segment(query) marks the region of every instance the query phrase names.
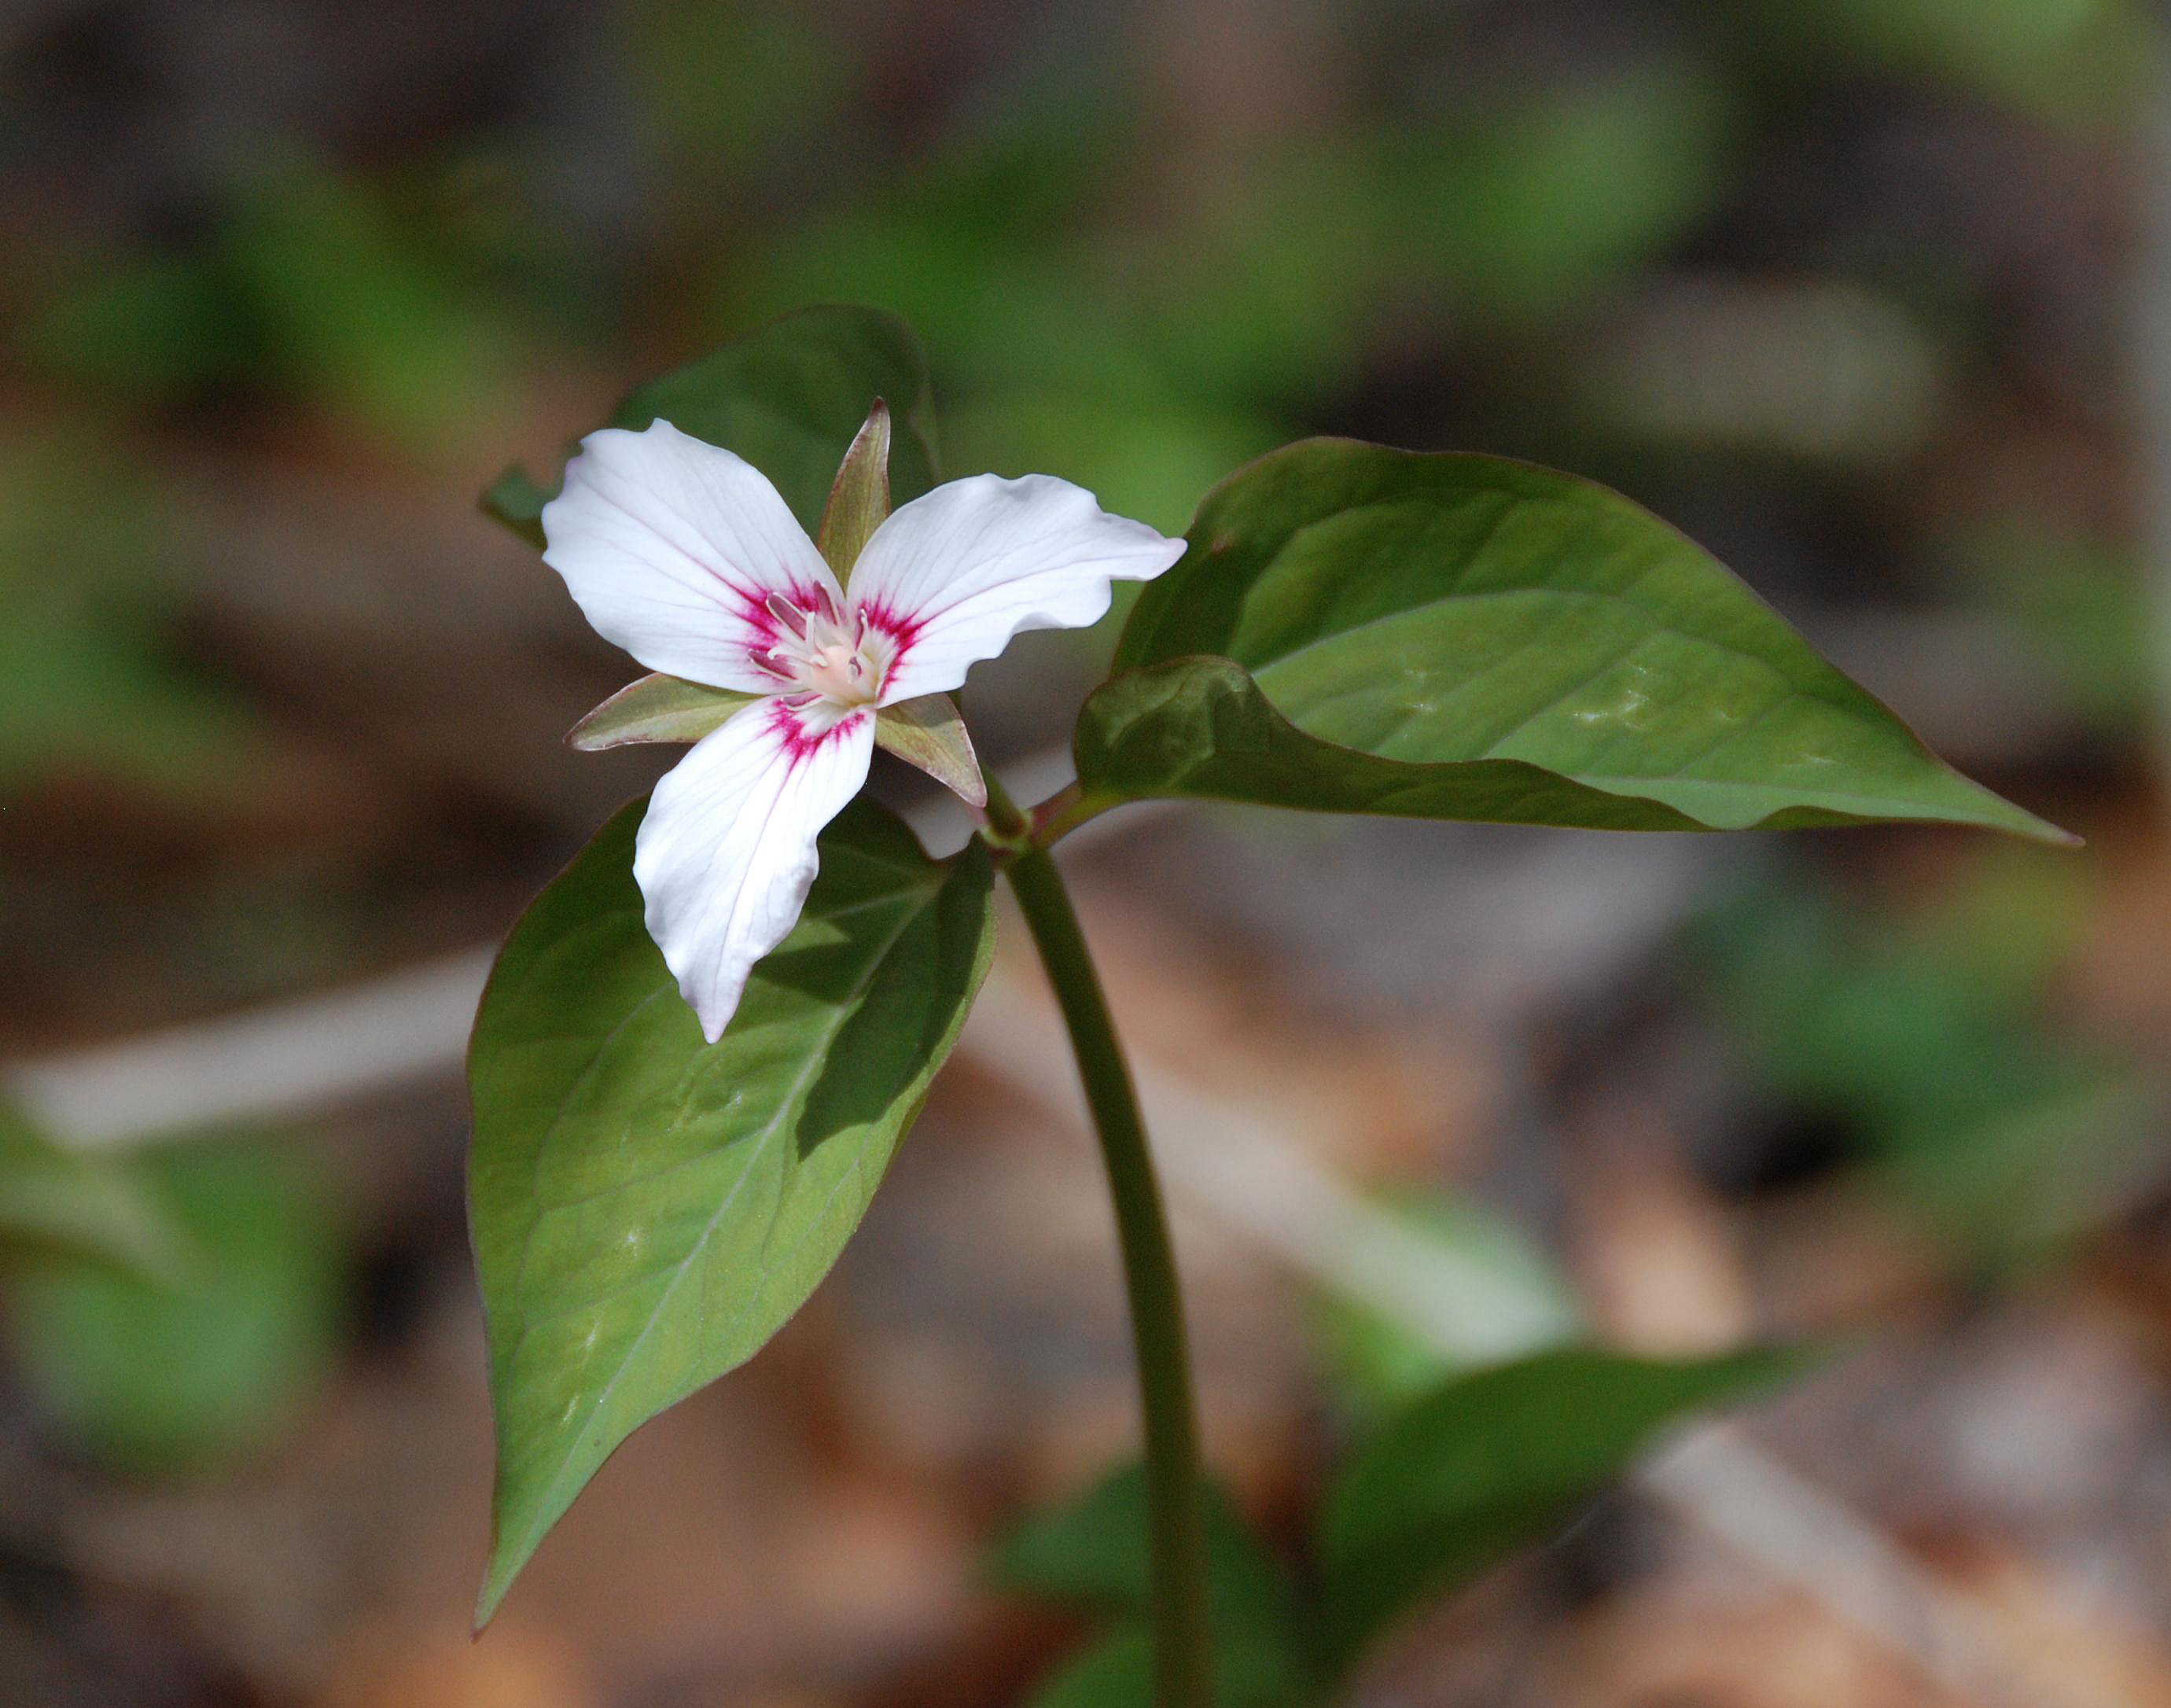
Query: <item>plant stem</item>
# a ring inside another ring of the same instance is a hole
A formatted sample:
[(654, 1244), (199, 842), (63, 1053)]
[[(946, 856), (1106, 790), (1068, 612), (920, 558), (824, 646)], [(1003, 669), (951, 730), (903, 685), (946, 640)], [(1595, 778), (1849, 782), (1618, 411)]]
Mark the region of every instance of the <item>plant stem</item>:
[(1128, 1066), (1075, 912), (1048, 851), (1035, 846), (1015, 855), (1006, 871), (1059, 1001), (1103, 1153), (1118, 1229), (1141, 1391), (1150, 1522), (1153, 1653), (1157, 1708), (1207, 1708), (1211, 1700), (1211, 1660), (1199, 1452), (1182, 1298), (1163, 1204)]

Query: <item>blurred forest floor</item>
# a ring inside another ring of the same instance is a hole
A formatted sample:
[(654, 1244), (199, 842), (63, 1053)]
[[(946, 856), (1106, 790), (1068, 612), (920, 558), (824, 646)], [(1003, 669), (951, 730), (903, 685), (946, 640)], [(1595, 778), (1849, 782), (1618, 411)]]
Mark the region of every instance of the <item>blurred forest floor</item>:
[[(2171, 1156), (2163, 1141), (2171, 875), (2161, 798), (2158, 347), (2145, 335), (2171, 276), (2151, 223), (2171, 200), (2151, 14), (2110, 0), (1758, 0), (1722, 18), (1662, 4), (966, 7), (940, 20), (879, 5), (43, 3), (0, 24), (0, 1061), (20, 1061), (329, 989), (485, 944), (657, 760), (566, 754), (561, 732), (630, 673), (473, 495), (512, 458), (544, 466), (632, 382), (801, 302), (860, 299), (906, 313), (930, 346), (951, 473), (1047, 468), (1171, 530), (1237, 461), (1310, 431), (1530, 455), (1616, 483), (1707, 544), (1959, 764), (2091, 839), (2077, 857), (1920, 831), (1652, 839), (1131, 811), (1080, 841), (1080, 900), (1163, 1120), (1213, 1458), (1247, 1511), (1292, 1541), (1334, 1443), (1424, 1372), (1587, 1323), (1621, 1345), (1674, 1352), (1811, 1334), (1847, 1350), (1746, 1425), (1772, 1481), (1730, 1496), (1734, 1533), (1654, 1472), (1551, 1546), (1418, 1622), (1379, 1658), (1358, 1702), (1599, 1708), (2171, 1705)], [(584, 1496), (480, 1644), (465, 1629), (487, 1529), (490, 1424), (460, 1186), (465, 1109), (449, 1072), (252, 1130), (145, 1146), (145, 1179), (190, 1211), (222, 1267), (180, 1299), (62, 1275), (12, 1286), (0, 1393), (0, 1700), (34, 1704), (603, 1708), (1018, 1701), (1076, 1630), (975, 1587), (989, 1540), (1126, 1453), (1135, 1409), (1106, 1203), (1015, 929), (987, 1004), (834, 1277), (764, 1355), (638, 1434)], [(967, 712), (997, 759), (1038, 763), (1103, 662), (1112, 636), (1039, 637), (973, 680)], [(1398, 1323), (1335, 1292), (1382, 1217), (1419, 1250)]]

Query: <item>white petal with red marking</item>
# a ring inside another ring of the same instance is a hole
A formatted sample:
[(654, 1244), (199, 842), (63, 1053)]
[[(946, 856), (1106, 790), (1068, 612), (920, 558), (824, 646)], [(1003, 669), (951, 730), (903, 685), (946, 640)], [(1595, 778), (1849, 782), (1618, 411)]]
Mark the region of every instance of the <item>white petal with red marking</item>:
[(817, 704), (796, 709), (775, 697), (749, 706), (699, 742), (657, 787), (637, 837), (634, 873), (646, 902), (646, 923), (711, 1043), (720, 1035), (736, 1009), (753, 965), (785, 938), (796, 921), (817, 870), (816, 836), (860, 788), (869, 771), (876, 717), (871, 709), (854, 710), (831, 723), (836, 710)]
[(897, 642), (898, 652), (882, 685), (882, 704), (955, 689), (972, 663), (999, 653), (1014, 634), (1031, 629), (1087, 626), (1107, 613), (1114, 580), (1149, 580), (1169, 568), (1182, 554), (1185, 542), (1165, 538), (1145, 524), (1102, 512), (1091, 492), (1052, 476), (1032, 475), (1013, 480), (984, 475), (946, 484), (897, 509), (877, 528), (853, 567), (850, 581), (850, 604)]
[(775, 689), (776, 677), (752, 663), (776, 637), (778, 624), (766, 606), (771, 594), (810, 610), (825, 598), (841, 604), (841, 592), (820, 554), (768, 479), (742, 458), (658, 422), (641, 432), (608, 428), (588, 436), (566, 470), (563, 491), (542, 512), (546, 562), (559, 572), (592, 627), (650, 669), (721, 688), (759, 693)]

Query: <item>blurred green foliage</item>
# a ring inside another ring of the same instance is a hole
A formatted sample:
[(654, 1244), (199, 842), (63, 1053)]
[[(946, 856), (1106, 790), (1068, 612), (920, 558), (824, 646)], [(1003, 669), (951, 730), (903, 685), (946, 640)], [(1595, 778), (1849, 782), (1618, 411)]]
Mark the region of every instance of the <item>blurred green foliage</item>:
[(329, 1369), (344, 1313), (344, 1262), (320, 1185), (293, 1152), (291, 1139), (181, 1141), (131, 1160), (127, 1177), (158, 1217), (174, 1229), (180, 1251), (169, 1272), (148, 1276), (84, 1259), (52, 1258), (15, 1276), (8, 1303), (12, 1339), (24, 1383), (67, 1441), (113, 1469), (168, 1475), (218, 1467), (276, 1438)]
[(2037, 1252), (2108, 1214), (2154, 1143), (2158, 1114), (2131, 1063), (2064, 1034), (2048, 1019), (2055, 980), (2089, 912), (2088, 884), (2080, 862), (2002, 848), (1981, 857), (1967, 879), (1916, 909), (1867, 900), (1791, 868), (1714, 908), (1691, 936), (1709, 1006), (1768, 1093), (1801, 1110), (1840, 1123), (1877, 1175), (1965, 1254), (1997, 1261)]
[[(1760, 1349), (1703, 1360), (1654, 1362), (1573, 1345), (1427, 1381), (1368, 1428), (1328, 1488), (1300, 1580), (1292, 1580), (1217, 1487), (1206, 1490), (1209, 1603), (1214, 1629), (1217, 1701), (1229, 1708), (1265, 1708), (1339, 1700), (1338, 1684), (1365, 1648), (1422, 1599), (1443, 1595), (1565, 1525), (1664, 1429), (1702, 1410), (1745, 1398), (1801, 1370), (1807, 1359), (1796, 1351)], [(991, 1551), (984, 1573), (994, 1587), (1112, 1619), (1113, 1626), (1062, 1665), (1032, 1700), (1035, 1708), (1142, 1708), (1151, 1700), (1150, 1645), (1143, 1622), (1149, 1608), (1150, 1533), (1144, 1471), (1133, 1465), (1112, 1472), (1071, 1502), (1023, 1521)]]
[(387, 185), (380, 186), (298, 158), (262, 159), (237, 184), (204, 239), (180, 250), (84, 261), (73, 283), (30, 321), (23, 338), (32, 363), (116, 405), (170, 404), (213, 387), (254, 389), (304, 402), (399, 455), (439, 457), (506, 387), (521, 345), (512, 304), (490, 303), (459, 265), (454, 246)]
[(104, 1264), (153, 1281), (170, 1280), (181, 1254), (176, 1230), (152, 1197), (118, 1160), (56, 1144), (18, 1113), (0, 1104), (0, 1279), (24, 1266), (60, 1257)]
[(1805, 71), (1827, 74), (1850, 63), (1891, 75), (1947, 83), (2042, 118), (2072, 123), (2098, 123), (2126, 112), (2142, 91), (2154, 24), (2144, 0), (1758, 0), (1736, 22), (1763, 55), (1789, 59)]
[[(1150, 1610), (1150, 1518), (1144, 1469), (1134, 1464), (1107, 1474), (1071, 1503), (1025, 1519), (989, 1553), (984, 1575), (994, 1587), (1109, 1618), (1113, 1628), (1062, 1666), (1032, 1699), (1035, 1708), (1140, 1708), (1151, 1700), (1151, 1649), (1144, 1622)], [(1221, 1708), (1272, 1708), (1311, 1698), (1295, 1594), (1286, 1575), (1216, 1485), (1204, 1489), (1210, 1616), (1214, 1625), (1216, 1700)]]
[(157, 799), (201, 801), (230, 791), (230, 762), (249, 751), (256, 726), (243, 708), (180, 659), (170, 641), (185, 598), (158, 487), (116, 445), (83, 422), (56, 428), (19, 427), (0, 458), (0, 801), (67, 771), (100, 773)]
[(1343, 1294), (1321, 1292), (1311, 1301), (1316, 1340), (1334, 1394), (1361, 1427), (1372, 1426), (1452, 1372), (1495, 1360), (1504, 1351), (1525, 1352), (1576, 1339), (1584, 1326), (1581, 1304), (1551, 1255), (1510, 1222), (1474, 1200), (1420, 1187), (1407, 1187), (1381, 1199), (1380, 1210), (1439, 1251), (1459, 1278), (1458, 1294), (1487, 1298), (1492, 1316), (1505, 1315), (1501, 1302), (1513, 1299), (1521, 1344), (1504, 1348), (1493, 1342), (1462, 1357), (1402, 1319)]
[(1955, 595), (1985, 611), (2024, 653), (2035, 661), (2066, 703), (2093, 732), (2109, 738), (2134, 737), (2147, 729), (2158, 687), (2158, 647), (2149, 588), (2133, 553), (2061, 529), (2049, 520), (2024, 518), (1966, 529), (1948, 548), (1960, 573)]
[(1561, 1527), (1626, 1469), (1661, 1430), (1697, 1411), (1745, 1397), (1800, 1372), (1806, 1361), (1798, 1351), (1761, 1348), (1702, 1360), (1650, 1361), (1584, 1346), (1568, 1346), (1449, 1377), (1413, 1399), (1375, 1431), (1336, 1473), (1316, 1524), (1326, 1643), (1338, 1659), (1352, 1656), (1424, 1597), (1439, 1595)]

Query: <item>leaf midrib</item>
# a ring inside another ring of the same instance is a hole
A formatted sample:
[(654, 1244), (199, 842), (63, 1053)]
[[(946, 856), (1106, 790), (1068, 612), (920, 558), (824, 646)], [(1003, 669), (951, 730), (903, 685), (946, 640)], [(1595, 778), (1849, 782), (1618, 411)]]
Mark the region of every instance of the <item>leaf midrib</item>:
[[(562, 1453), (536, 1508), (546, 1512), (553, 1507), (571, 1467), (587, 1444), (594, 1424), (658, 1322), (685, 1276), (691, 1271), (753, 1170), (756, 1163), (805, 1091), (849, 1014), (870, 987), (874, 974), (906, 932), (941, 892), (936, 885), (917, 908), (908, 910), (898, 926), (871, 957), (848, 996), (834, 1005), (834, 1022), (824, 1029), (821, 1047), (809, 1052), (807, 1060), (775, 1114), (751, 1141), (748, 1165), (708, 1220), (687, 1254), (676, 1265), (647, 1318), (587, 1408), (580, 1431)], [(529, 1325), (523, 1322), (521, 1338), (524, 1339)], [(528, 1240), (523, 1238), (523, 1265)]]
[[(1638, 639), (1638, 645), (1660, 633), (1737, 658), (1775, 678), (1793, 693), (1820, 700), (1850, 713), (1858, 710), (1847, 700), (1820, 691), (1817, 687), (1798, 681), (1769, 658), (1727, 642), (1687, 630), (1621, 594), (1589, 589), (1521, 587), (1452, 593), (1401, 607), (1331, 631), (1274, 656), (1255, 662), (1229, 654), (1265, 686), (1263, 678), (1320, 647), (1336, 644), (1371, 629), (1445, 605), (1512, 597), (1569, 599), (1622, 605), (1650, 625), (1650, 631)], [(1526, 644), (1503, 655), (1493, 665), (1505, 664), (1531, 648)]]

